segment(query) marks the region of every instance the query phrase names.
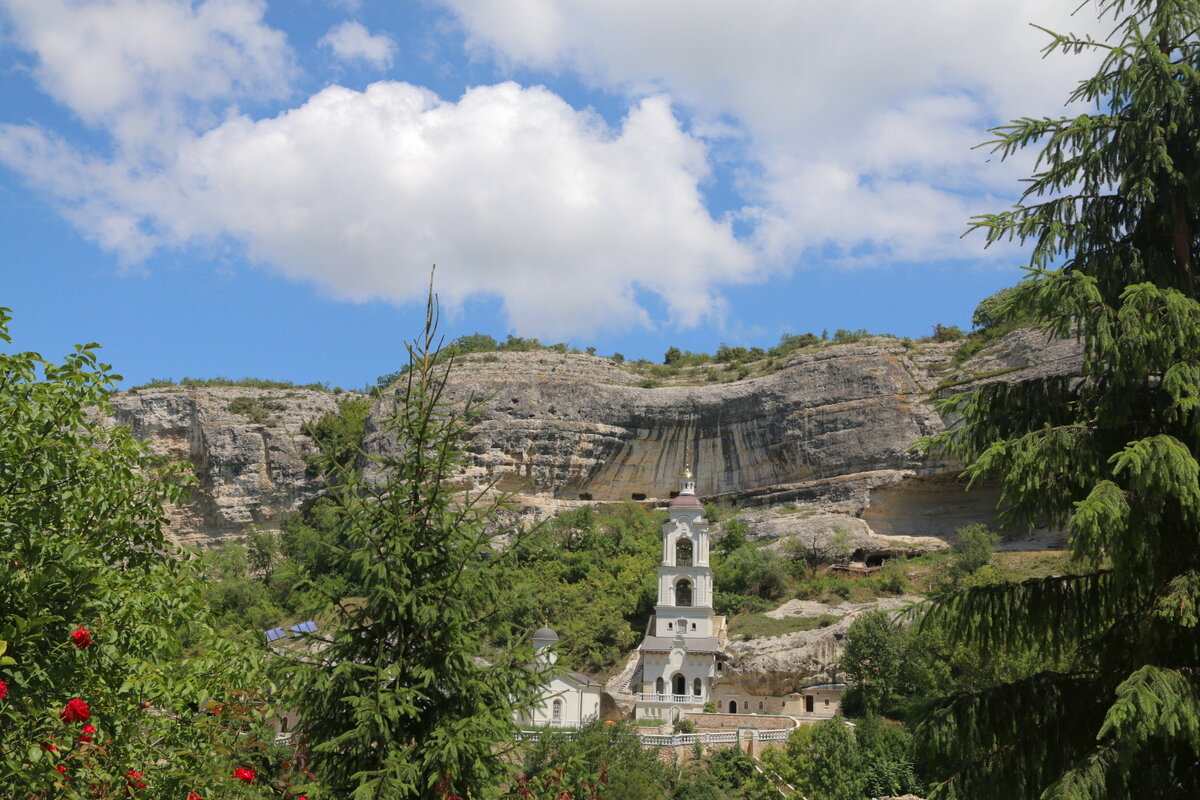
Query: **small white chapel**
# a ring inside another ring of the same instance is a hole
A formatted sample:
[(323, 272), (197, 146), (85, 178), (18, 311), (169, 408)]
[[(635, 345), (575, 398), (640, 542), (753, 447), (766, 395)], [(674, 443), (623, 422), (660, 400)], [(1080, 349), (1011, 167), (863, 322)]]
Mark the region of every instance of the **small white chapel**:
[(566, 671), (560, 672), (553, 669), (558, 657), (552, 648), (559, 640), (556, 631), (543, 627), (534, 632), (532, 640), (536, 656), (532, 668), (547, 678), (543, 687), (541, 703), (526, 713), (517, 717), (517, 722), (523, 725), (543, 727), (578, 727), (591, 720), (599, 718), (601, 706), (602, 685), (584, 673)]

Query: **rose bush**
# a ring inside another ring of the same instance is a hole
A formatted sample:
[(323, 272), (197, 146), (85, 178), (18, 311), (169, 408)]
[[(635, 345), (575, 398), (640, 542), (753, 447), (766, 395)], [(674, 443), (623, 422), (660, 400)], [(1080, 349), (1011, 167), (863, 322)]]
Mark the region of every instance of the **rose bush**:
[[(208, 627), (198, 578), (191, 564), (165, 540), (163, 502), (180, 500), (189, 478), (181, 466), (153, 460), (129, 430), (102, 422), (115, 377), (96, 357), (94, 345), (85, 345), (55, 364), (34, 353), (0, 353), (0, 640), (0, 786), (4, 797), (50, 797), (55, 786), (88, 787), (82, 795), (94, 800), (123, 799), (132, 788), (173, 800), (225, 783), (235, 767), (252, 763), (261, 778), (240, 788), (239, 798), (291, 797), (290, 778), (274, 752), (265, 657), (248, 631), (246, 641), (217, 638)], [(0, 343), (9, 342), (6, 310), (0, 308)], [(224, 707), (221, 716), (201, 712), (202, 704), (215, 700)]]

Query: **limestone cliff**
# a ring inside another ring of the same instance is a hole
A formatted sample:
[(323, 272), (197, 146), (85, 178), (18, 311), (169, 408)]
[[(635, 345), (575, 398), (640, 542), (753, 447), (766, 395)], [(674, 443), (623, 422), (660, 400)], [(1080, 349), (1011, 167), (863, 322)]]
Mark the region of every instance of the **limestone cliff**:
[[(940, 432), (946, 423), (936, 411), (934, 398), (949, 387), (970, 386), (982, 380), (1010, 380), (1079, 366), (1078, 345), (1072, 341), (1047, 342), (1041, 333), (1018, 330), (962, 365), (952, 366), (953, 344), (910, 344), (881, 336), (855, 344), (803, 349), (771, 375), (729, 383), (642, 388), (634, 375), (606, 359), (580, 354), (500, 353), (466, 359), (451, 375), (445, 392), (449, 399), (482, 398), (481, 417), (473, 431), (465, 477), (479, 485), (492, 481), (532, 512), (550, 513), (585, 501), (667, 500), (688, 452), (698, 476), (698, 495), (741, 507), (791, 505), (853, 521), (867, 533), (895, 537), (943, 537), (964, 523), (994, 520), (995, 491), (964, 494), (954, 476), (958, 465), (923, 461), (910, 448), (919, 437)], [(375, 430), (366, 437), (369, 450), (387, 451), (393, 444)]]
[(249, 525), (276, 530), (280, 520), (322, 489), (322, 481), (307, 472), (305, 458), (317, 451), (313, 441), (300, 430), (304, 422), (317, 419), (335, 408), (339, 397), (333, 393), (301, 389), (268, 390), (237, 387), (191, 389), (168, 387), (119, 393), (113, 397), (114, 424), (129, 426), (138, 439), (148, 441), (153, 453), (192, 463), (198, 483), (192, 490), (189, 502), (180, 507), (167, 509), (171, 520), (169, 534), (177, 543), (202, 546), (243, 533)]
[[(953, 344), (912, 344), (881, 336), (853, 344), (802, 349), (772, 374), (734, 382), (642, 388), (643, 377), (602, 357), (545, 351), (473, 355), (455, 367), (446, 388), (448, 399), (483, 398), (482, 415), (472, 432), (463, 480), (481, 485), (493, 480), (531, 514), (546, 514), (587, 501), (667, 500), (688, 451), (698, 474), (700, 495), (744, 508), (792, 506), (805, 514), (763, 514), (761, 536), (778, 536), (816, 526), (849, 526), (865, 536), (943, 536), (965, 522), (991, 519), (995, 496), (986, 492), (965, 494), (953, 479), (954, 465), (924, 462), (909, 450), (915, 439), (944, 429), (932, 399), (939, 393), (980, 380), (1015, 380), (1027, 375), (1078, 367), (1078, 346), (1072, 341), (1048, 342), (1035, 331), (1017, 331), (958, 368), (952, 365)], [(115, 424), (128, 425), (157, 451), (192, 462), (200, 482), (189, 504), (172, 512), (172, 536), (184, 543), (204, 543), (240, 533), (249, 523), (269, 528), (323, 488), (319, 479), (306, 472), (305, 458), (315, 447), (300, 427), (335, 408), (339, 397), (327, 391), (231, 388), (147, 389), (115, 395)], [(367, 448), (377, 453), (394, 446), (377, 428), (379, 409), (368, 420)]]

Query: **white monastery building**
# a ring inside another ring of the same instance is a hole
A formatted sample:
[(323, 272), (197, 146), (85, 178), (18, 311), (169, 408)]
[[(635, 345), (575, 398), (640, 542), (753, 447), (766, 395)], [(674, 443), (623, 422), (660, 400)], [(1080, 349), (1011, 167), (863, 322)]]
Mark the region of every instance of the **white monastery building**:
[(535, 657), (533, 668), (547, 677), (542, 693), (541, 703), (527, 714), (518, 716), (517, 721), (524, 725), (558, 727), (578, 727), (600, 716), (602, 688), (598, 682), (583, 673), (573, 672), (555, 672), (554, 665), (558, 659), (552, 648), (560, 639), (554, 630), (542, 627), (533, 634)]
[(663, 526), (661, 563), (657, 569), (658, 591), (654, 617), (649, 622), (647, 634), (640, 647), (640, 691), (636, 694), (635, 715), (638, 719), (676, 720), (685, 711), (699, 712), (710, 699), (719, 668), (719, 635), (724, 624), (724, 617), (715, 617), (712, 605), (713, 579), (709, 559), (709, 524), (703, 515), (703, 507), (695, 492), (696, 482), (689, 465), (682, 475), (680, 493), (669, 503), (669, 519)]

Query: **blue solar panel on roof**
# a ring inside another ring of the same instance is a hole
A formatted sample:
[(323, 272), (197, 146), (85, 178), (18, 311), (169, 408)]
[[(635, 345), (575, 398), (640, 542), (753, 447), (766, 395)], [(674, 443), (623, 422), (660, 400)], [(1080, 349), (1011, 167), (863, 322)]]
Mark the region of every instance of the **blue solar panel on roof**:
[(282, 627), (277, 627), (266, 631), (266, 638), (268, 642), (272, 642), (278, 639), (285, 637), (286, 633)]
[(304, 633), (315, 633), (317, 629), (314, 621), (307, 621), (291, 626), (290, 629), (296, 637)]

